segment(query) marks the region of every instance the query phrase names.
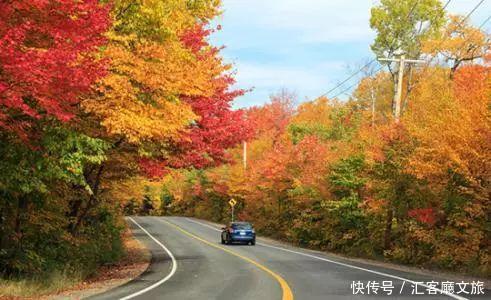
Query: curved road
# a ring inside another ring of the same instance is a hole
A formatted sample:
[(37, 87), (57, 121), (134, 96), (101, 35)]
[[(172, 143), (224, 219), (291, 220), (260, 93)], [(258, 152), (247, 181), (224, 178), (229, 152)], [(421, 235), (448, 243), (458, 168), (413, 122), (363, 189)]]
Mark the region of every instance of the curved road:
[[(446, 280), (346, 260), (313, 251), (290, 247), (258, 239), (256, 246), (220, 245), (220, 231), (216, 226), (205, 221), (181, 217), (135, 217), (127, 219), (135, 236), (149, 248), (152, 254), (152, 261), (148, 270), (138, 278), (122, 286), (91, 298), (99, 300), (108, 299), (166, 299), (173, 300), (196, 299), (279, 299), (283, 300), (300, 299), (363, 299), (367, 298), (406, 299), (464, 299), (487, 298), (491, 291), (484, 289), (485, 295), (478, 297), (470, 294), (471, 290), (470, 284), (466, 290), (469, 294), (450, 295), (442, 294), (440, 290), (429, 290), (427, 283), (433, 281), (440, 283)], [(352, 283), (363, 282), (363, 287), (354, 295)], [(365, 286), (368, 281), (373, 282), (369, 295)], [(389, 287), (383, 290), (381, 286), (384, 281)], [(415, 292), (423, 294), (415, 296)]]

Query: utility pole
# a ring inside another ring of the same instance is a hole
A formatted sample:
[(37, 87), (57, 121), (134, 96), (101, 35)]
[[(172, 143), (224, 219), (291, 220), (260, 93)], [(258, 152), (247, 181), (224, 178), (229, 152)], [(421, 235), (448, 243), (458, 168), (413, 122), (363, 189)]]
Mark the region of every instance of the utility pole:
[(231, 217), (233, 223), (234, 221), (234, 208), (237, 203), (237, 201), (236, 200), (232, 198), (233, 199), (228, 200), (230, 201), (228, 202), (231, 207)]
[(396, 90), (394, 96), (394, 101), (395, 105), (394, 112), (394, 117), (397, 124), (400, 120), (401, 110), (402, 87), (405, 64), (408, 63), (424, 63), (424, 60), (420, 60), (406, 59), (404, 54), (397, 58), (378, 58), (379, 61), (399, 62), (398, 77)]
[(243, 141), (243, 165), (244, 171), (246, 170), (247, 166), (247, 142), (245, 141)]
[(375, 125), (375, 97), (373, 88), (372, 88), (370, 93), (372, 102), (371, 105), (371, 123), (372, 129)]

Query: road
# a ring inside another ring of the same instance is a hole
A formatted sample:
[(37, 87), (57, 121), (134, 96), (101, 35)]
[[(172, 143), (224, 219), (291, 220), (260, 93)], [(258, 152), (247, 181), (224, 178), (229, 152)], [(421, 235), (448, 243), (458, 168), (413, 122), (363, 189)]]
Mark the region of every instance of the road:
[[(171, 300), (196, 299), (279, 299), (283, 300), (300, 299), (375, 299), (380, 298), (395, 299), (476, 299), (475, 295), (447, 295), (435, 290), (428, 290), (427, 282), (434, 281), (439, 283), (446, 280), (352, 261), (317, 252), (287, 246), (258, 239), (256, 246), (236, 245), (220, 245), (220, 230), (214, 225), (204, 221), (181, 217), (135, 217), (127, 219), (135, 236), (149, 248), (152, 254), (152, 261), (148, 270), (138, 278), (127, 284), (91, 298), (96, 300), (113, 299), (167, 299)], [(354, 295), (352, 284), (359, 282), (364, 284), (363, 288), (356, 290), (358, 294)], [(377, 290), (377, 295), (372, 291), (384, 281), (393, 288), (388, 287), (383, 291), (380, 286)], [(374, 282), (368, 296), (365, 286), (368, 281)], [(491, 290), (484, 290), (483, 300), (490, 295)], [(471, 292), (470, 285), (465, 291)], [(414, 291), (424, 295), (414, 295)], [(392, 290), (391, 296), (386, 295)]]

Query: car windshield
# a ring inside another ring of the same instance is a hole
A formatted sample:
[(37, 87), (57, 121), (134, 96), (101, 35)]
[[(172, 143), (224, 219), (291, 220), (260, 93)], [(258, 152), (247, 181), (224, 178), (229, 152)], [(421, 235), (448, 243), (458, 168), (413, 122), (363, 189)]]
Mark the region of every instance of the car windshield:
[(234, 223), (230, 226), (234, 229), (241, 230), (251, 230), (252, 228), (251, 224), (247, 223)]

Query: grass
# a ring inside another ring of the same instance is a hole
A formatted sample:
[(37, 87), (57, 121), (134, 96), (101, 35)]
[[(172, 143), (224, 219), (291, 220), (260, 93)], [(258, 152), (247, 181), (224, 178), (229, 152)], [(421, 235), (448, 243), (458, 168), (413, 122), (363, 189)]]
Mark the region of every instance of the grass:
[(145, 246), (135, 239), (129, 230), (123, 232), (124, 254), (119, 261), (113, 264), (100, 266), (97, 271), (89, 276), (81, 271), (77, 273), (65, 271), (66, 272), (55, 272), (50, 275), (34, 277), (27, 279), (0, 279), (0, 299), (38, 299), (43, 298), (47, 299), (58, 294), (75, 293), (80, 292), (82, 296), (85, 289), (93, 287), (111, 280), (129, 280), (137, 276), (146, 269), (151, 258), (149, 253)]
[(57, 272), (52, 274), (47, 278), (39, 278), (16, 280), (10, 280), (0, 279), (0, 298), (39, 298), (39, 296), (50, 294), (54, 294), (66, 289), (78, 283), (82, 280), (82, 276), (78, 276), (73, 274), (68, 275), (68, 273), (62, 272)]

